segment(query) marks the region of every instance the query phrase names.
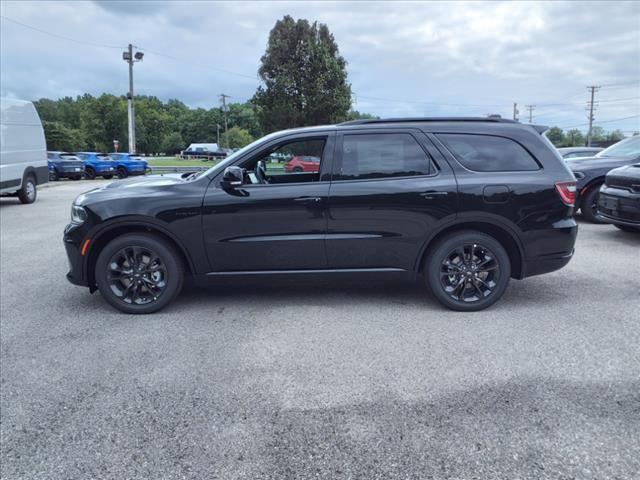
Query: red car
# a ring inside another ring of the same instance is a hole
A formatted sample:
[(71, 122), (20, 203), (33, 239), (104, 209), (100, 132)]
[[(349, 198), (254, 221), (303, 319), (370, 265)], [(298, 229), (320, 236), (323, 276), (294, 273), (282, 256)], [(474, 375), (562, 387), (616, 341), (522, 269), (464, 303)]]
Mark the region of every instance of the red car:
[(316, 173), (319, 171), (320, 159), (319, 157), (311, 156), (295, 156), (283, 166), (286, 173), (293, 173), (306, 172)]

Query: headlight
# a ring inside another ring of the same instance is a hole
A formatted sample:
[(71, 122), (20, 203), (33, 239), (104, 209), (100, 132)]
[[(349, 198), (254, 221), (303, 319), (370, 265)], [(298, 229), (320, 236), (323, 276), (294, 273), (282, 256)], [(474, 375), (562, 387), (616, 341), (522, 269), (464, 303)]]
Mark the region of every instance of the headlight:
[(581, 179), (585, 177), (585, 174), (581, 172), (573, 172), (574, 175), (576, 179)]
[(88, 216), (86, 210), (81, 206), (76, 205), (72, 205), (71, 210), (71, 219), (72, 223), (81, 224), (87, 220)]

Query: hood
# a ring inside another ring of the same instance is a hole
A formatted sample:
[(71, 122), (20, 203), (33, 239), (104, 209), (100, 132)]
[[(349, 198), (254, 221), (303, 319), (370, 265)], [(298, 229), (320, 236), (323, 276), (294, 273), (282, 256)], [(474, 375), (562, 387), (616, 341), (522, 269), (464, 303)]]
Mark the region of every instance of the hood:
[(586, 169), (600, 169), (605, 168), (609, 169), (637, 162), (637, 160), (626, 157), (578, 157), (566, 160), (567, 166), (573, 171), (582, 171)]
[(621, 178), (619, 177), (629, 178), (635, 180), (640, 180), (640, 163), (636, 163), (631, 165), (628, 165), (611, 170), (608, 174), (608, 176), (616, 177)]
[(156, 194), (171, 186), (185, 183), (184, 178), (189, 174), (166, 174), (162, 175), (154, 175), (129, 178), (112, 182), (93, 189), (78, 196), (74, 203), (77, 205), (86, 205), (96, 201), (101, 201), (113, 198), (145, 196)]

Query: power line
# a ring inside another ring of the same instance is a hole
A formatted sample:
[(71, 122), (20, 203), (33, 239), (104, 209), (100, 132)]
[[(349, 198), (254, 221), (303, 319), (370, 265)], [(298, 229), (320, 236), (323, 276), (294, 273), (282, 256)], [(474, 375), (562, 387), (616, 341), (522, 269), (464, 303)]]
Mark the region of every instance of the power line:
[(29, 29), (57, 38), (62, 39), (80, 44), (103, 48), (119, 49), (123, 48), (127, 48), (126, 45), (121, 46), (102, 44), (80, 40), (50, 32), (30, 25), (26, 24), (5, 16), (0, 15), (1, 18), (8, 21)]
[[(640, 115), (632, 115), (634, 116), (630, 116), (621, 118), (612, 119), (601, 121), (595, 122), (596, 124), (609, 123), (621, 121), (640, 117)], [(588, 123), (583, 123), (578, 125), (564, 126), (560, 128), (571, 128), (589, 125)]]
[(610, 84), (606, 84), (600, 86), (604, 88), (613, 87), (623, 86), (630, 85), (640, 85), (640, 80), (634, 80), (636, 81), (626, 82), (616, 83)]

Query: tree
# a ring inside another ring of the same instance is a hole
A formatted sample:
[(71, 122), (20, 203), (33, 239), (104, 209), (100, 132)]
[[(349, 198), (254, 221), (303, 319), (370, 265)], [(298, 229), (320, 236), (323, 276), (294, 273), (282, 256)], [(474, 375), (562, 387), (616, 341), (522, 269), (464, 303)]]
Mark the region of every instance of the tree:
[(592, 138), (591, 136), (592, 141), (605, 141), (606, 139), (606, 135), (604, 130), (603, 127), (597, 126), (593, 126), (592, 129)]
[(305, 19), (295, 20), (287, 14), (282, 20), (278, 20), (270, 33), (266, 51), (262, 58), (258, 74), (264, 85), (259, 86), (252, 100), (256, 107), (259, 120), (265, 133), (286, 128), (301, 126), (334, 123), (345, 120), (351, 105), (351, 88), (347, 80), (346, 61), (339, 53), (337, 43), (326, 25), (315, 22), (311, 24)]
[[(241, 128), (236, 125), (228, 130), (227, 139), (226, 143), (224, 141), (224, 146), (228, 148), (240, 148), (245, 146), (252, 142), (254, 139), (249, 132), (245, 129)], [(221, 136), (221, 140), (225, 140), (225, 136)]]
[(173, 155), (178, 153), (184, 149), (186, 145), (180, 133), (178, 132), (172, 132), (164, 138), (161, 149), (163, 153)]
[(360, 112), (356, 110), (350, 110), (347, 115), (347, 120), (369, 119), (376, 119), (380, 117), (378, 117), (368, 113)]
[(47, 150), (54, 151), (75, 151), (82, 150), (86, 147), (80, 131), (76, 129), (72, 129), (67, 127), (60, 122), (43, 121), (43, 126), (45, 135)]
[(580, 130), (576, 129), (571, 129), (566, 132), (565, 137), (564, 146), (568, 147), (572, 147), (585, 146), (586, 142), (585, 137)]
[(624, 134), (621, 130), (617, 129), (608, 133), (606, 136), (606, 140), (612, 142), (617, 142), (625, 138)]
[(554, 146), (559, 147), (563, 145), (565, 141), (565, 137), (562, 129), (558, 127), (551, 127), (546, 133), (547, 138), (552, 142)]

